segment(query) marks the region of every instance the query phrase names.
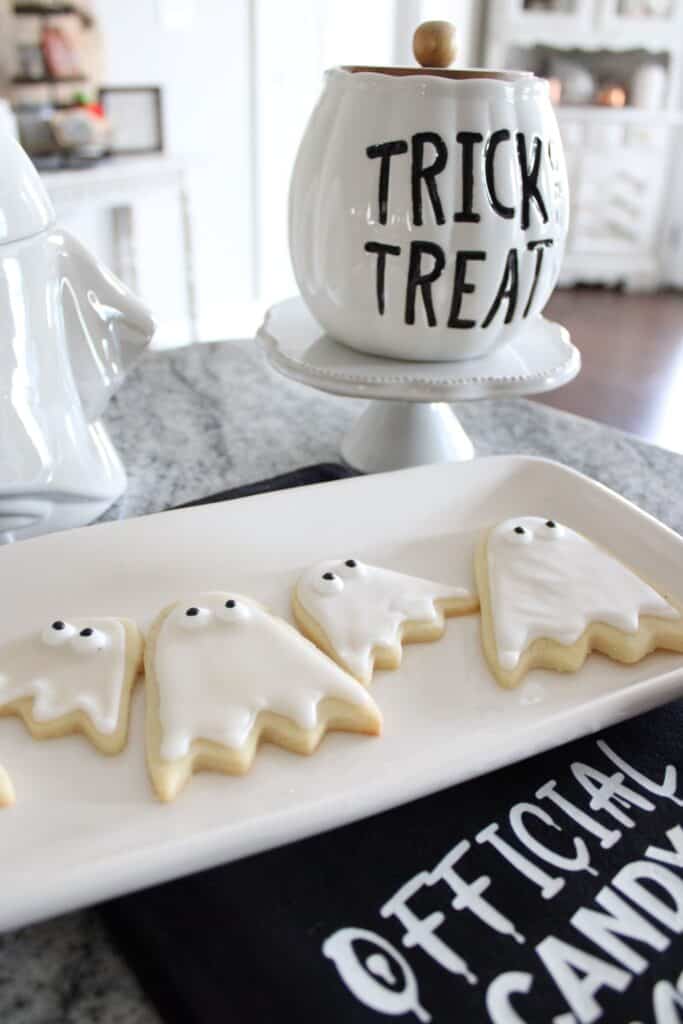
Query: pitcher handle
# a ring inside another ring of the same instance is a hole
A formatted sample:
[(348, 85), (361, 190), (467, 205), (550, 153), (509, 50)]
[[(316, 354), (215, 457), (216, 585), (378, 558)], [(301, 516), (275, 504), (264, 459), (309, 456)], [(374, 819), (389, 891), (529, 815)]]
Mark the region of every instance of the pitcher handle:
[(67, 231), (60, 229), (52, 232), (49, 242), (57, 248), (60, 271), (60, 298), (73, 376), (88, 421), (99, 418), (109, 399), (121, 384), (127, 372), (151, 342), (156, 326), (145, 304), (74, 237)]

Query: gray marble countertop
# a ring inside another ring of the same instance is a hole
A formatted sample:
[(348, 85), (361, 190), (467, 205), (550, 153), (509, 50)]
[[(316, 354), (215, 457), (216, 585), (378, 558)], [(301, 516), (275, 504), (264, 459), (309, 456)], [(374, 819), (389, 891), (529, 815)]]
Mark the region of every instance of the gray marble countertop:
[[(148, 513), (314, 462), (338, 461), (341, 438), (362, 409), (362, 402), (321, 394), (278, 377), (267, 368), (256, 342), (250, 341), (199, 346), (147, 356), (109, 406), (106, 420), (130, 474), (127, 494), (102, 518), (113, 519)], [(7, 1024), (151, 1024), (159, 1019), (110, 941), (95, 909), (44, 922), (0, 937), (0, 1021)], [(618, 431), (521, 399), (461, 404), (457, 411), (479, 454), (524, 452), (556, 459), (610, 486), (677, 530), (683, 533), (683, 457), (643, 443)]]

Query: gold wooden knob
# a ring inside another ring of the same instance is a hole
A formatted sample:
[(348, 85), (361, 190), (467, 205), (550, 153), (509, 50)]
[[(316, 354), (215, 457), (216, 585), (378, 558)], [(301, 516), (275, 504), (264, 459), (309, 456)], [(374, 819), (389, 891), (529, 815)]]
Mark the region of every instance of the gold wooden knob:
[(455, 59), (457, 51), (456, 46), (456, 30), (454, 25), (447, 21), (426, 21), (419, 25), (413, 36), (413, 52), (417, 61), (421, 66), (431, 68), (448, 68)]

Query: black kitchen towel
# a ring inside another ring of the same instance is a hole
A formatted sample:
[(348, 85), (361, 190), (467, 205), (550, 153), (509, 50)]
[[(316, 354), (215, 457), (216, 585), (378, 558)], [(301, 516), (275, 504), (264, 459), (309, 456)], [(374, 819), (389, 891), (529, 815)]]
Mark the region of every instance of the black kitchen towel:
[(452, 1024), (491, 1020), (497, 1024), (605, 1022), (672, 1024), (683, 1020), (683, 783), (677, 784), (682, 768), (683, 700), (618, 726), (394, 810), (291, 845), (110, 902), (100, 909), (118, 944), (168, 1024), (246, 1024), (295, 1020), (300, 1024), (340, 1024), (401, 1020)]

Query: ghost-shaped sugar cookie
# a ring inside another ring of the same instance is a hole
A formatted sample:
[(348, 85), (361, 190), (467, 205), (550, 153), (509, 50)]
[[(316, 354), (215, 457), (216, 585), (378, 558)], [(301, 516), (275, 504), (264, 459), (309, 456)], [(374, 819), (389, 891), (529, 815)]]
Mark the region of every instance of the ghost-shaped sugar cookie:
[(354, 558), (321, 562), (308, 568), (297, 582), (293, 595), (293, 611), (297, 624), (303, 633), (365, 686), (371, 682), (374, 668), (394, 669), (400, 665), (403, 643), (437, 640), (444, 634), (444, 617), (476, 611), (480, 605), (477, 596), (462, 587), (447, 585), (366, 564)]
[(11, 806), (15, 801), (15, 796), (12, 782), (7, 772), (1, 764), (0, 766), (0, 808)]
[(75, 732), (83, 732), (98, 750), (106, 754), (116, 754), (124, 747), (127, 739), (131, 688), (142, 666), (143, 641), (137, 626), (129, 620), (104, 616), (52, 621), (41, 630), (0, 646), (0, 715), (19, 714), (34, 738), (43, 739), (63, 736)]
[(164, 801), (172, 801), (194, 771), (205, 769), (231, 774), (243, 774), (249, 769), (260, 740), (269, 741), (299, 754), (312, 754), (327, 730), (379, 734), (382, 715), (366, 691), (285, 621), (274, 616), (252, 599), (233, 593), (200, 593), (189, 601), (178, 602), (163, 610), (153, 625), (146, 644), (145, 667), (147, 693), (147, 763), (156, 794)]
[(485, 533), (480, 542), (474, 562), (481, 604), (483, 649), (489, 666), (501, 686), (515, 687), (530, 669), (539, 667), (571, 672), (578, 670), (591, 650), (598, 650), (618, 662), (635, 663), (657, 648), (683, 652), (683, 608), (661, 593), (604, 549), (555, 520), (532, 516), (506, 520)]

